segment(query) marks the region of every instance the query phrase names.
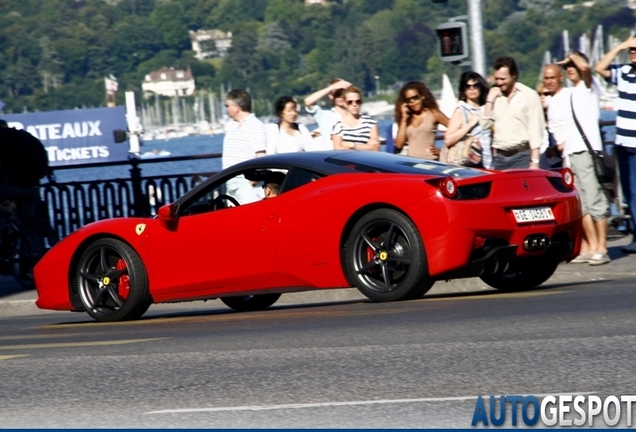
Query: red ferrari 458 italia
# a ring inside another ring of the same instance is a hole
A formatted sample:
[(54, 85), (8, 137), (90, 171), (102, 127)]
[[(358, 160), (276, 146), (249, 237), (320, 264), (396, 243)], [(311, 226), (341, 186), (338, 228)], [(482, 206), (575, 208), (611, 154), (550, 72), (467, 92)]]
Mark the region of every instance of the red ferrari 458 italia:
[(84, 226), (55, 245), (34, 268), (39, 307), (43, 309), (85, 311), (98, 322), (138, 319), (152, 303), (174, 302), (217, 298), (238, 311), (267, 309), (285, 292), (355, 287), (373, 301), (395, 301), (421, 298), (437, 280), (478, 277), (494, 288), (505, 291), (533, 288), (549, 279), (559, 263), (574, 258), (580, 249), (581, 207), (571, 171), (513, 170), (498, 172), (446, 165), (438, 162), (374, 152), (331, 151), (284, 154), (253, 159), (216, 174), (173, 203), (159, 208), (157, 216), (108, 219)]

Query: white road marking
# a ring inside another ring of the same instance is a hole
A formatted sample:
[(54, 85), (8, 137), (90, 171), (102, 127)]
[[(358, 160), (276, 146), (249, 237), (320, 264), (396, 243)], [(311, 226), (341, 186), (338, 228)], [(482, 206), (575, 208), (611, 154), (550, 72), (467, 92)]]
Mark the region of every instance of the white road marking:
[[(479, 396), (461, 396), (457, 397), (426, 398), (404, 399), (393, 399), (377, 400), (355, 401), (314, 403), (294, 404), (268, 405), (261, 405), (226, 407), (198, 408), (173, 409), (152, 411), (144, 413), (145, 415), (160, 414), (188, 413), (209, 412), (255, 411), (297, 409), (348, 406), (370, 405), (379, 404), (399, 404), (410, 403), (433, 402), (461, 401), (476, 400)], [(560, 396), (567, 395), (582, 395), (593, 394), (596, 392), (579, 392), (575, 393), (557, 393), (535, 394), (531, 396), (542, 397), (550, 395)], [(489, 395), (481, 397), (489, 398)], [(530, 395), (521, 395), (525, 397)]]

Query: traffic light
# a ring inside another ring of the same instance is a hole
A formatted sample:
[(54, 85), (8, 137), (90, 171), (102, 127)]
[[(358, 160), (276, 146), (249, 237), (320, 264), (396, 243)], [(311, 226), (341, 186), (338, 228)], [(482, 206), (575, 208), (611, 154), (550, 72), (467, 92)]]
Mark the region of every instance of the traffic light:
[(462, 22), (450, 22), (439, 25), (436, 30), (439, 41), (438, 45), (440, 58), (442, 61), (455, 62), (459, 62), (469, 57), (469, 53), (466, 33), (466, 24)]

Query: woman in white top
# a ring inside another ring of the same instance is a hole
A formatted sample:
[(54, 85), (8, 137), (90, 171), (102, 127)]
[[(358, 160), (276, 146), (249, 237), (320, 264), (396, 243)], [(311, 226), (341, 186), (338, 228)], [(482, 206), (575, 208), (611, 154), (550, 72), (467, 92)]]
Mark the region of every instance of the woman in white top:
[(345, 101), (347, 113), (335, 124), (332, 134), (332, 141), (336, 150), (357, 150), (378, 151), (380, 147), (377, 121), (366, 115), (361, 114), (362, 99), (360, 90), (353, 85), (343, 91), (343, 97)]
[(484, 120), (484, 107), (489, 89), (488, 82), (478, 73), (473, 71), (463, 72), (460, 78), (459, 93), (459, 97), (460, 101), (449, 122), (445, 136), (445, 144), (448, 148), (454, 145), (470, 133), (479, 141), (482, 152), (482, 158), (481, 165), (488, 169), (492, 169), (492, 157), (491, 148), (492, 130), (488, 122)]
[(312, 145), (313, 139), (309, 131), (304, 125), (296, 123), (297, 115), (297, 105), (293, 98), (288, 96), (283, 96), (276, 101), (275, 108), (280, 120), (278, 124), (267, 124), (267, 139), (266, 154), (287, 153), (292, 152), (305, 151)]

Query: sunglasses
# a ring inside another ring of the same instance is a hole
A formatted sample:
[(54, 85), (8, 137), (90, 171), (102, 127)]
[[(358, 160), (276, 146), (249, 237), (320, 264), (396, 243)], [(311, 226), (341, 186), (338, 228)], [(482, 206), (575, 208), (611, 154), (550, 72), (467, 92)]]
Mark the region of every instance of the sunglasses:
[(355, 104), (359, 106), (363, 102), (359, 99), (355, 100), (347, 100), (346, 103), (347, 105), (351, 105)]
[(342, 98), (343, 93), (343, 89), (338, 89), (332, 93), (333, 98)]
[(466, 84), (466, 88), (467, 90), (470, 89), (480, 89), (480, 88), (479, 84), (475, 83), (476, 84)]
[(421, 95), (416, 95), (411, 97), (405, 98), (405, 101), (407, 104), (413, 102), (419, 101), (422, 97)]
[(550, 92), (544, 91), (545, 92), (540, 92), (540, 95), (546, 96), (550, 96)]

